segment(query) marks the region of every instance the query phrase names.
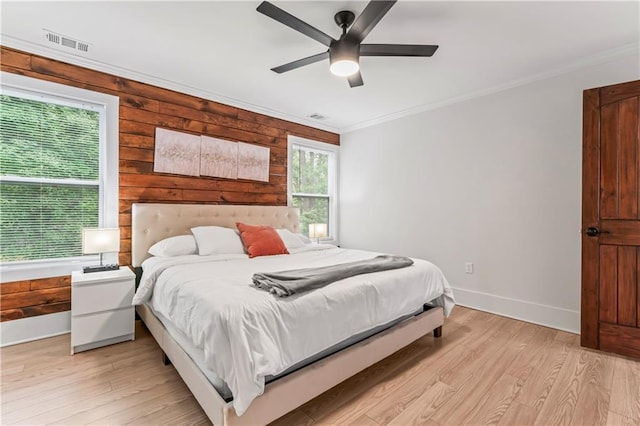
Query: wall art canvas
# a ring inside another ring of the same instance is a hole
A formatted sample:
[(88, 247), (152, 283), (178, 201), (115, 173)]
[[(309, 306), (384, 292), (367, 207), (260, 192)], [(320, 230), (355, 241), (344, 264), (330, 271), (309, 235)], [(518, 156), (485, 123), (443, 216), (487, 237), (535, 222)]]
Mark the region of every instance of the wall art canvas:
[(200, 176), (200, 136), (167, 130), (167, 129), (156, 128), (155, 141), (154, 172), (171, 173), (192, 176)]
[(238, 175), (238, 143), (201, 135), (200, 175), (232, 179), (237, 179)]
[(270, 149), (250, 144), (239, 142), (238, 145), (238, 178), (267, 182), (269, 181), (269, 173)]

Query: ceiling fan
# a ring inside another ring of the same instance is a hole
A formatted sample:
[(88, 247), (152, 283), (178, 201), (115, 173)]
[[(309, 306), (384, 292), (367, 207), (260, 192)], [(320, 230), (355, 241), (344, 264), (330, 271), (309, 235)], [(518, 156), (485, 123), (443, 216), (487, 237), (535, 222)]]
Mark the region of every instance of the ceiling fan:
[(361, 44), (365, 38), (397, 1), (374, 1), (369, 2), (361, 14), (356, 18), (354, 13), (350, 11), (340, 11), (334, 17), (335, 22), (343, 31), (338, 41), (321, 31), (269, 2), (264, 1), (257, 7), (257, 11), (315, 40), (328, 47), (327, 51), (285, 64), (271, 69), (277, 73), (282, 73), (329, 58), (330, 62), (330, 71), (335, 75), (347, 77), (350, 87), (363, 86), (363, 80), (360, 71), (359, 60), (360, 56), (386, 56), (431, 57), (439, 47), (435, 45), (368, 44)]

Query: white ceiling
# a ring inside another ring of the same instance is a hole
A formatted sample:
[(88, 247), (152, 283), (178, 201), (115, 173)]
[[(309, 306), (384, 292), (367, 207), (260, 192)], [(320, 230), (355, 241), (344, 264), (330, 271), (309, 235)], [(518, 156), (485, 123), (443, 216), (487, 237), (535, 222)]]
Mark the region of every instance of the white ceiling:
[[(327, 50), (322, 45), (256, 12), (259, 1), (217, 2), (3, 2), (1, 6), (1, 44), (23, 49), (253, 110), (336, 131), (344, 131), (403, 114), (429, 108), (531, 79), (573, 66), (638, 49), (640, 37), (640, 10), (638, 2), (421, 2), (399, 1), (366, 38), (367, 43), (439, 44), (440, 48), (432, 58), (361, 58), (361, 68), (365, 86), (351, 89), (346, 80), (332, 75), (327, 61), (278, 75), (269, 68)], [(340, 33), (332, 18), (336, 12), (346, 9), (359, 14), (367, 3), (358, 1), (274, 1), (278, 6), (337, 39)], [(85, 54), (49, 44), (44, 38), (43, 28), (90, 43), (90, 52)], [(306, 117), (313, 113), (325, 114), (327, 120), (315, 121)]]

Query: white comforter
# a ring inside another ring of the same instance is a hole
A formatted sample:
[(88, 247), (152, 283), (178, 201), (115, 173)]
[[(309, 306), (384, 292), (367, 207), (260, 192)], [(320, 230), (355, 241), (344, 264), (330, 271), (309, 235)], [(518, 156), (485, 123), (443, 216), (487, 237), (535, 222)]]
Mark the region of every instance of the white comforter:
[(250, 259), (244, 255), (184, 256), (177, 258), (151, 258), (143, 264), (144, 272), (139, 288), (134, 298), (134, 304), (141, 304), (149, 300), (154, 310), (166, 317), (204, 352), (207, 367), (225, 381), (233, 393), (235, 410), (239, 416), (247, 409), (252, 400), (264, 392), (265, 376), (278, 374), (295, 364), (353, 335), (386, 323), (414, 311), (427, 301), (443, 307), (447, 316), (454, 305), (453, 294), (442, 272), (426, 260), (414, 259), (414, 265), (406, 268), (357, 276), (340, 281), (320, 289), (282, 299), (250, 285), (253, 273), (324, 266), (372, 258), (380, 253), (343, 249), (325, 245), (311, 245), (290, 255), (268, 256)]

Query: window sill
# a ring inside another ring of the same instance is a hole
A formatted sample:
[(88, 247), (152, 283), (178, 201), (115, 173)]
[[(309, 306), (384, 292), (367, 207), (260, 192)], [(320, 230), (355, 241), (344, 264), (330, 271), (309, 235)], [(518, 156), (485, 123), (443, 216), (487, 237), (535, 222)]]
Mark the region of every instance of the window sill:
[[(99, 256), (93, 254), (92, 256), (42, 261), (12, 263), (0, 266), (0, 282), (4, 283), (18, 281), (46, 278), (69, 275), (74, 271), (80, 270), (85, 266), (94, 265), (99, 263)], [(117, 256), (109, 256), (105, 253), (104, 260), (105, 263), (113, 263), (117, 262)]]
[(320, 239), (319, 242), (315, 239), (311, 239), (312, 243), (317, 244), (328, 244), (332, 245), (339, 246), (339, 241), (334, 239), (329, 238), (327, 239)]

